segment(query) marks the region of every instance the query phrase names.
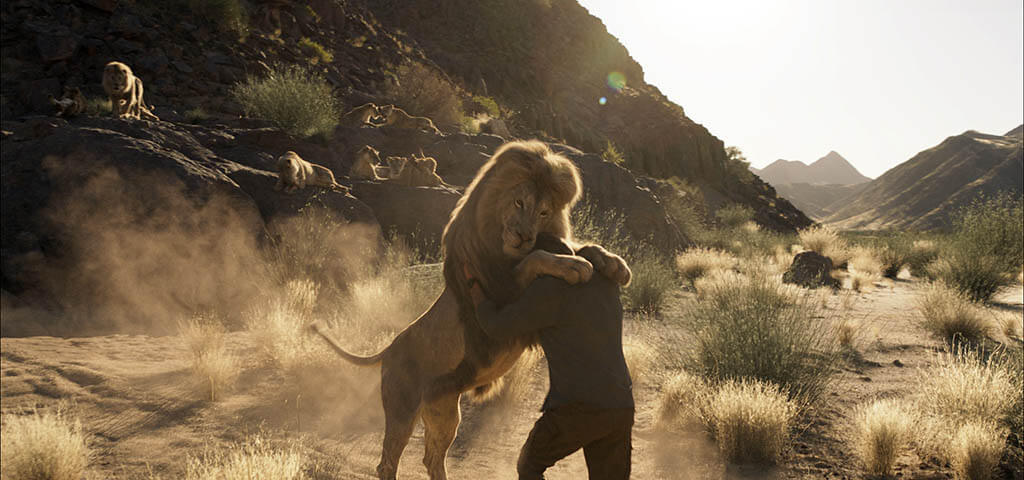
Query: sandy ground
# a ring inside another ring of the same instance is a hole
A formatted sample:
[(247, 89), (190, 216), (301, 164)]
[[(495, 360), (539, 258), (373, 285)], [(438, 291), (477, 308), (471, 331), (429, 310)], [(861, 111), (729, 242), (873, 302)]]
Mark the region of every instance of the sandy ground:
[[(247, 332), (230, 333), (230, 348), (247, 362), (237, 386), (219, 402), (209, 402), (196, 393), (189, 367), (189, 353), (180, 337), (114, 336), (79, 338), (30, 337), (1, 339), (0, 390), (3, 414), (55, 408), (59, 404), (80, 418), (94, 451), (89, 473), (95, 478), (177, 478), (184, 473), (186, 458), (261, 433), (275, 443), (299, 445), (313, 478), (373, 479), (383, 430), (378, 367), (356, 368), (345, 365), (291, 379), (259, 362), (256, 344)], [(655, 427), (655, 410), (661, 386), (678, 366), (683, 336), (677, 320), (685, 313), (681, 305), (691, 293), (675, 292), (665, 311), (658, 318), (628, 318), (625, 343), (645, 343), (657, 352), (650, 368), (635, 373), (637, 412), (634, 434), (634, 479), (862, 478), (847, 444), (847, 417), (856, 405), (881, 395), (910, 395), (922, 368), (930, 364), (941, 345), (915, 325), (919, 317), (912, 302), (920, 283), (903, 279), (844, 302), (840, 295), (829, 298), (830, 311), (863, 324), (857, 350), (840, 369), (821, 406), (805, 415), (780, 467), (725, 466), (712, 443), (701, 433), (666, 432)], [(514, 479), (514, 464), (520, 446), (536, 418), (546, 387), (546, 368), (542, 360), (534, 369), (529, 389), (520, 397), (482, 405), (463, 400), (463, 422), (447, 462), (453, 479)], [(418, 426), (399, 466), (399, 478), (424, 479), (422, 429)], [(925, 463), (909, 453), (900, 459), (897, 471), (901, 478), (951, 478), (949, 467)], [(553, 479), (587, 478), (581, 452), (559, 463), (548, 475)], [(1024, 291), (1018, 286), (999, 295), (999, 308), (1021, 314)]]

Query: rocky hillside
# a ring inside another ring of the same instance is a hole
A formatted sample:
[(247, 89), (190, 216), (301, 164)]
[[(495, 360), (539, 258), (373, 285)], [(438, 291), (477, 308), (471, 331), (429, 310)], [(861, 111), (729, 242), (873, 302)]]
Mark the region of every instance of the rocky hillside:
[(319, 44), (333, 57), (315, 64), (348, 106), (379, 98), (383, 89), (395, 84), (398, 67), (414, 61), (438, 70), (468, 94), (490, 95), (505, 109), (514, 133), (521, 137), (546, 136), (585, 151), (600, 152), (609, 140), (625, 153), (628, 167), (635, 172), (662, 178), (681, 177), (711, 191), (711, 211), (723, 203), (739, 202), (752, 206), (765, 227), (784, 231), (808, 225), (809, 220), (788, 202), (778, 200), (770, 187), (759, 181), (744, 183), (728, 172), (722, 143), (644, 80), (643, 70), (601, 23), (573, 0), (472, 2), (377, 2), (354, 0), (313, 0), (308, 7), (297, 2), (255, 2), (241, 16), (244, 28), (229, 29), (224, 18), (191, 7), (197, 3), (180, 0), (170, 2), (101, 0), (55, 1), (12, 0), (3, 4), (3, 43), (0, 108), (6, 120), (29, 114), (52, 114), (47, 95), (58, 95), (63, 85), (80, 86), (88, 97), (101, 98), (100, 69), (109, 60), (121, 60), (133, 66), (146, 83), (147, 97), (163, 120), (182, 121), (186, 112), (200, 106), (213, 122), (229, 122), (239, 117), (243, 109), (227, 95), (231, 85), (249, 75), (262, 75), (272, 64), (311, 63), (310, 53), (299, 45), (305, 38)]
[(869, 184), (868, 182), (850, 185), (797, 183), (773, 185), (779, 196), (787, 199), (811, 218), (817, 221), (821, 221), (833, 213), (834, 209), (842, 206), (850, 197), (863, 190)]
[(888, 229), (893, 228), (922, 230), (948, 227), (952, 213), (981, 194), (991, 195), (1001, 191), (1024, 192), (1024, 155), (1022, 148), (1021, 126), (1004, 135), (992, 135), (971, 131), (947, 138), (937, 146), (921, 152), (872, 181), (862, 191), (846, 200), (826, 221), (841, 229)]
[(830, 151), (827, 155), (808, 165), (800, 161), (777, 160), (763, 169), (752, 169), (757, 175), (770, 184), (776, 187), (780, 185), (802, 183), (817, 185), (853, 185), (867, 182), (872, 179), (863, 175), (841, 155), (834, 151)]

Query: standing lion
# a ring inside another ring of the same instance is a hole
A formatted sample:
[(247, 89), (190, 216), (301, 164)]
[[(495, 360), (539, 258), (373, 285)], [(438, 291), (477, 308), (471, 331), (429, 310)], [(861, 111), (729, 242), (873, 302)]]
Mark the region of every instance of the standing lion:
[(312, 326), (343, 359), (358, 365), (382, 364), (381, 394), (386, 419), (381, 460), (376, 470), (380, 479), (394, 480), (401, 455), (419, 416), (424, 422), (425, 455), (423, 461), (432, 480), (446, 479), (445, 457), (460, 424), (459, 398), (470, 389), (482, 394), (513, 366), (533, 338), (521, 338), (506, 342), (495, 341), (486, 335), (476, 322), (474, 306), (469, 293), (470, 278), (480, 283), (489, 298), (503, 305), (517, 298), (529, 283), (539, 275), (552, 275), (573, 283), (586, 282), (594, 270), (625, 285), (632, 275), (623, 260), (598, 246), (579, 247), (576, 255), (560, 255), (533, 249), (539, 235), (553, 236), (571, 244), (569, 212), (580, 196), (582, 186), (578, 169), (567, 159), (556, 154), (539, 141), (509, 143), (500, 148), (480, 170), (453, 211), (443, 236), (445, 289), (429, 309), (397, 335), (391, 344), (375, 356), (361, 357), (348, 353), (315, 322)]
[(316, 186), (325, 187), (343, 193), (347, 192), (348, 188), (337, 183), (333, 174), (330, 169), (304, 160), (296, 152), (288, 151), (279, 157), (277, 162), (278, 174), (278, 181), (275, 186), (275, 190), (282, 190), (286, 193), (290, 193), (308, 186)]
[(132, 70), (124, 63), (113, 61), (105, 65), (102, 78), (102, 85), (110, 100), (112, 113), (119, 118), (147, 119), (156, 121), (160, 119), (153, 114), (143, 101), (143, 84), (141, 79), (132, 74)]

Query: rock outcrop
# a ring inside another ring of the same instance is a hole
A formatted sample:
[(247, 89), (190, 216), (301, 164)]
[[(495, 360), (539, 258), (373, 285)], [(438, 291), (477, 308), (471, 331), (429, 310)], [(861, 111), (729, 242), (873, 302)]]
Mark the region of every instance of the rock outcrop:
[(840, 283), (830, 275), (833, 268), (833, 263), (831, 259), (811, 250), (797, 254), (790, 267), (783, 275), (783, 282), (794, 284), (804, 287), (811, 288), (827, 287), (838, 288)]

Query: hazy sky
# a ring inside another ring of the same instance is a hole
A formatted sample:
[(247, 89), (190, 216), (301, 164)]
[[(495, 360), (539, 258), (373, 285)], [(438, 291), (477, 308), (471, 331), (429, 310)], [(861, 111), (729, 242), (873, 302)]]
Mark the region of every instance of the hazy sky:
[(685, 2), (644, 0), (580, 0), (627, 48), (644, 69), (647, 80), (728, 145), (738, 146), (756, 168), (780, 158), (810, 163), (835, 149), (867, 176), (874, 177), (949, 136), (971, 129), (1000, 135), (1021, 124), (1024, 117), (1024, 5), (1021, 0), (994, 1), (900, 0), (832, 0), (782, 1), (742, 0)]

